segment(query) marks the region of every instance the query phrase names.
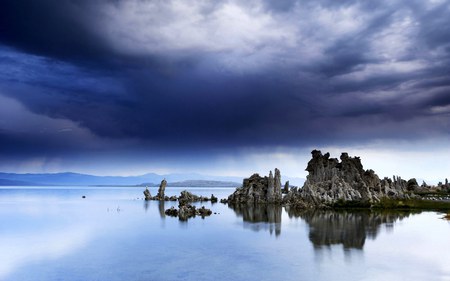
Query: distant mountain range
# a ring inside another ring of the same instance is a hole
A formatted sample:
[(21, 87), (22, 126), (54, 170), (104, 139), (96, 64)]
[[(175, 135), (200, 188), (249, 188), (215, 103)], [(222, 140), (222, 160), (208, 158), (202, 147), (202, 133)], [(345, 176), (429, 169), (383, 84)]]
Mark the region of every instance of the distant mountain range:
[(162, 179), (166, 179), (169, 183), (180, 183), (187, 180), (208, 181), (213, 181), (222, 182), (215, 184), (223, 185), (222, 181), (228, 183), (233, 182), (235, 186), (237, 183), (241, 183), (242, 179), (238, 177), (207, 176), (198, 174), (171, 174), (161, 175), (152, 173), (136, 176), (98, 176), (68, 172), (66, 173), (56, 173), (32, 174), (0, 173), (0, 185), (45, 185), (114, 185), (133, 186), (145, 184), (153, 186), (159, 184)]
[[(97, 186), (152, 186), (157, 186), (165, 178), (168, 182), (168, 186), (179, 187), (191, 187), (195, 186), (202, 187), (236, 187), (241, 185), (244, 178), (228, 176), (217, 176), (203, 175), (195, 173), (177, 173), (161, 175), (154, 173), (149, 173), (137, 176), (98, 176), (76, 173), (67, 172), (65, 173), (20, 174), (12, 173), (0, 173), (0, 186), (38, 186), (67, 185), (84, 186), (88, 185)], [(301, 186), (305, 179), (285, 177), (283, 180), (289, 180), (291, 185)]]
[[(229, 181), (224, 181), (202, 180), (184, 180), (186, 181), (174, 182), (168, 182), (167, 186), (170, 187), (237, 187), (241, 185), (241, 183)], [(159, 184), (148, 183), (144, 183), (139, 185), (140, 186), (159, 186)]]

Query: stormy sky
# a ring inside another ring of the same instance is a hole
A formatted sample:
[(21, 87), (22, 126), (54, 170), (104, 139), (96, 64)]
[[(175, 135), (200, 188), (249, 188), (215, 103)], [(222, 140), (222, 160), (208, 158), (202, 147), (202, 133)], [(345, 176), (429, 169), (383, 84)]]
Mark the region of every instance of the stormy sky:
[(198, 172), (210, 174), (244, 176), (278, 167), (288, 175), (302, 177), (312, 148), (328, 151), (336, 158), (342, 150), (361, 157), (366, 168), (372, 168), (381, 176), (401, 175), (405, 177), (438, 178), (450, 177), (450, 13), (450, 1), (440, 0), (381, 1), (287, 0), (214, 1), (86, 0), (3, 0), (0, 5), (0, 170), (12, 172), (45, 172), (72, 171), (96, 174), (138, 174), (148, 172)]

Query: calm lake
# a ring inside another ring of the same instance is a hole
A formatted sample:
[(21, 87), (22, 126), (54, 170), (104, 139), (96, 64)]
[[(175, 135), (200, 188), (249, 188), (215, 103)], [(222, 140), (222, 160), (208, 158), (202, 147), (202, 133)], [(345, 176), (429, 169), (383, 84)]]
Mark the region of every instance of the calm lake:
[[(404, 212), (331, 212), (319, 211), (293, 212), (280, 207), (263, 208), (229, 207), (223, 204), (199, 203), (217, 213), (203, 219), (198, 217), (183, 221), (164, 215), (164, 209), (176, 206), (176, 202), (142, 201), (144, 188), (123, 187), (0, 187), (0, 280), (103, 280), (107, 281), (158, 280), (450, 280), (450, 222), (442, 219), (443, 215), (435, 212), (410, 213)], [(186, 188), (194, 194), (225, 198), (234, 191), (230, 188)], [(178, 195), (184, 188), (169, 188), (165, 189), (167, 195)], [(158, 188), (150, 188), (153, 196)]]

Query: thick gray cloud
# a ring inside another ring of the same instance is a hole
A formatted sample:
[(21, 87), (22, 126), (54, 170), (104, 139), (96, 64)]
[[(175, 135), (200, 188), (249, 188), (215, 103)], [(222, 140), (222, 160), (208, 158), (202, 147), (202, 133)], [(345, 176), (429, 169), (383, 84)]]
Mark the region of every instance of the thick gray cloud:
[[(129, 150), (197, 150), (201, 148), (226, 150), (243, 147), (296, 147), (370, 142), (375, 139), (397, 140), (449, 136), (450, 102), (450, 1), (261, 1), (146, 1), (140, 0), (118, 1), (26, 1), (8, 0), (2, 2), (0, 9), (0, 90), (2, 95), (17, 100), (35, 115), (72, 122), (95, 138), (95, 142), (109, 144), (132, 140), (138, 143)], [(10, 131), (2, 130), (2, 141), (11, 152), (42, 149), (25, 140), (16, 146)], [(87, 150), (81, 141), (72, 143), (71, 151)], [(52, 147), (60, 153), (59, 145), (50, 144), (45, 148), (51, 155)]]

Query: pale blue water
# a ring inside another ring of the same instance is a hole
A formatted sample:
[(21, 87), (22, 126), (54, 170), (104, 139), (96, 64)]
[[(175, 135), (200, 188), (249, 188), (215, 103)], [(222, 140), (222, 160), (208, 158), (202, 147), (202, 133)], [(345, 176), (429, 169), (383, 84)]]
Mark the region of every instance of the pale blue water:
[[(186, 280), (450, 280), (450, 222), (441, 219), (442, 215), (434, 212), (411, 213), (311, 212), (296, 213), (282, 208), (231, 208), (220, 203), (212, 205), (208, 202), (202, 204), (218, 213), (204, 219), (197, 217), (181, 223), (177, 218), (165, 217), (163, 211), (176, 203), (167, 201), (164, 207), (155, 201), (147, 202), (142, 200), (143, 188), (91, 187), (1, 187), (0, 195), (0, 280)], [(234, 190), (225, 188), (187, 188), (193, 193), (208, 196), (212, 193), (220, 198), (226, 198)], [(167, 188), (168, 195), (178, 194), (183, 188)]]

